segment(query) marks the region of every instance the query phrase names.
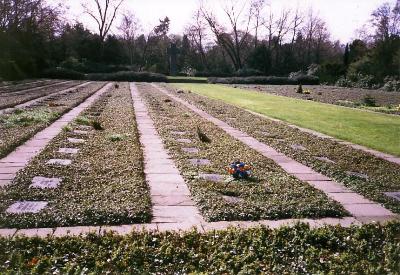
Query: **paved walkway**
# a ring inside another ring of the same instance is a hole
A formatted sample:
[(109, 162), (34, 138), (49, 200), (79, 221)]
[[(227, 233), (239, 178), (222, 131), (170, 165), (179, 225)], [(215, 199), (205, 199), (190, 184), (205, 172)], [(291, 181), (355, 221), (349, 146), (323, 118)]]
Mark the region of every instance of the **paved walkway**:
[(266, 157), (271, 159), (284, 169), (287, 173), (297, 178), (302, 181), (306, 182), (325, 193), (330, 198), (340, 203), (352, 216), (361, 221), (388, 220), (395, 218), (397, 215), (378, 204), (350, 190), (344, 186), (300, 163), (290, 158), (243, 132), (212, 116), (202, 110), (155, 84), (152, 84), (156, 89), (185, 106), (203, 118), (213, 123), (222, 129), (228, 134), (244, 143), (251, 148), (257, 151)]
[(48, 127), (38, 133), (22, 145), (18, 147), (11, 153), (2, 159), (0, 159), (0, 188), (10, 184), (16, 176), (16, 174), (26, 166), (30, 160), (39, 154), (51, 140), (61, 132), (63, 127), (65, 126), (78, 116), (81, 112), (89, 106), (99, 97), (108, 90), (113, 85), (110, 83), (99, 90), (82, 103), (65, 114)]
[(16, 109), (20, 109), (28, 107), (47, 99), (55, 96), (64, 94), (74, 90), (80, 88), (84, 87), (88, 85), (93, 82), (85, 82), (85, 83), (74, 86), (70, 88), (66, 89), (41, 97), (30, 100), (21, 104), (16, 105), (13, 107), (8, 108), (0, 110), (0, 115), (4, 114), (5, 113), (9, 113), (15, 110)]
[(163, 146), (163, 143), (155, 128), (154, 124), (149, 114), (146, 106), (142, 100), (135, 84), (131, 83), (131, 91), (138, 130), (140, 135), (140, 141), (144, 154), (144, 171), (146, 179), (149, 185), (153, 207), (153, 218), (152, 223), (169, 223), (172, 230), (172, 224), (188, 224), (191, 226), (204, 222), (197, 208), (190, 197), (190, 192), (184, 180), (179, 171)]

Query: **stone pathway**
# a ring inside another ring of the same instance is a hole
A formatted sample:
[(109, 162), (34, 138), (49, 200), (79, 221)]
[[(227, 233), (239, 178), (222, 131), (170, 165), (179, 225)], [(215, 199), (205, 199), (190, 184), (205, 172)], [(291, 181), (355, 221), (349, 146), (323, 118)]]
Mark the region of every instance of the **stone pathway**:
[(131, 87), (131, 91), (138, 130), (140, 135), (140, 141), (144, 154), (144, 171), (146, 179), (149, 185), (153, 207), (153, 218), (152, 223), (164, 228), (179, 229), (187, 225), (199, 225), (204, 221), (190, 197), (190, 192), (184, 180), (179, 171), (163, 146), (163, 142), (158, 134), (145, 104), (141, 98), (136, 86), (132, 82)]
[(28, 162), (42, 151), (48, 143), (62, 131), (62, 128), (76, 118), (80, 113), (94, 102), (98, 98), (112, 87), (112, 83), (109, 83), (95, 93), (82, 103), (65, 114), (49, 126), (35, 135), (22, 145), (18, 147), (11, 153), (2, 159), (0, 159), (0, 187), (6, 186), (12, 182), (18, 171), (22, 170), (28, 163)]
[(16, 105), (16, 106), (0, 110), (0, 115), (7, 113), (11, 113), (12, 112), (16, 109), (20, 109), (29, 107), (35, 104), (52, 97), (66, 93), (67, 93), (76, 89), (87, 86), (88, 85), (93, 82), (85, 82), (85, 83), (74, 86), (70, 88), (66, 89), (41, 97), (31, 100), (21, 104)]
[(213, 123), (222, 129), (227, 133), (268, 158), (271, 159), (284, 169), (289, 174), (301, 180), (306, 182), (325, 193), (329, 197), (343, 205), (343, 206), (352, 216), (361, 221), (382, 221), (397, 218), (397, 215), (378, 204), (365, 198), (342, 185), (302, 164), (292, 159), (241, 131), (232, 127), (226, 123), (210, 115), (202, 110), (182, 99), (172, 94), (165, 89), (155, 84), (151, 84), (159, 91), (185, 106), (203, 118)]
[[(261, 117), (277, 122), (282, 123), (292, 128), (294, 128), (306, 133), (308, 133), (320, 138), (324, 139), (328, 139), (336, 142), (340, 144), (346, 145), (358, 150), (368, 153), (374, 156), (396, 164), (400, 165), (400, 157), (395, 156), (390, 154), (381, 152), (373, 149), (368, 148), (364, 146), (356, 144), (336, 138), (310, 129), (300, 127), (278, 119), (269, 117), (265, 115), (261, 114), (242, 108), (241, 109), (243, 110), (258, 116)], [(235, 106), (239, 108), (241, 107)]]

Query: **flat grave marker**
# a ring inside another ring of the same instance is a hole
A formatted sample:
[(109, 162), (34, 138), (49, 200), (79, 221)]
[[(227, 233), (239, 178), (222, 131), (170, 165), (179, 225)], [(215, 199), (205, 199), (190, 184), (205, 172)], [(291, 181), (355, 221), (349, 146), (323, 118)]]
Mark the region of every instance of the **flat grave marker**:
[(47, 164), (52, 165), (68, 166), (69, 165), (73, 162), (72, 161), (68, 159), (50, 159), (47, 163)]
[(33, 213), (37, 213), (47, 206), (48, 202), (44, 201), (18, 201), (11, 205), (6, 211), (7, 213), (16, 214)]
[(193, 142), (189, 139), (176, 139), (177, 142), (184, 143), (190, 143)]
[(230, 203), (238, 203), (242, 201), (242, 199), (237, 197), (232, 196), (228, 196), (224, 195), (221, 197), (226, 201)]
[(291, 147), (292, 149), (304, 151), (307, 150), (304, 146), (298, 144), (295, 144), (291, 145)]
[(192, 165), (199, 166), (209, 165), (211, 164), (210, 160), (206, 159), (189, 159), (189, 160)]
[(62, 180), (63, 179), (58, 178), (54, 178), (38, 177), (34, 177), (32, 180), (32, 184), (28, 187), (33, 188), (38, 188), (42, 189), (51, 188), (51, 189), (56, 188), (61, 184)]
[(324, 157), (315, 157), (315, 159), (325, 162), (330, 163), (334, 163), (332, 164), (337, 163), (335, 161), (328, 159), (330, 158)]
[(400, 201), (400, 192), (385, 192), (384, 194), (389, 197), (393, 198), (399, 201)]
[(174, 135), (180, 135), (181, 136), (187, 134), (187, 132), (185, 131), (171, 131), (171, 134)]
[(210, 181), (217, 182), (222, 182), (224, 181), (224, 177), (223, 175), (215, 174), (199, 174), (199, 178)]
[(60, 153), (69, 154), (77, 154), (79, 150), (80, 149), (72, 148), (59, 148), (58, 152)]
[(195, 154), (199, 152), (199, 149), (192, 147), (190, 148), (182, 148), (183, 151), (187, 153)]
[(88, 131), (84, 130), (74, 130), (73, 133), (80, 135), (87, 135), (88, 133)]
[(85, 141), (86, 140), (73, 138), (68, 138), (68, 142), (76, 144), (84, 143)]
[(368, 175), (361, 173), (350, 171), (346, 171), (346, 173), (348, 176), (361, 178), (367, 180), (369, 178)]

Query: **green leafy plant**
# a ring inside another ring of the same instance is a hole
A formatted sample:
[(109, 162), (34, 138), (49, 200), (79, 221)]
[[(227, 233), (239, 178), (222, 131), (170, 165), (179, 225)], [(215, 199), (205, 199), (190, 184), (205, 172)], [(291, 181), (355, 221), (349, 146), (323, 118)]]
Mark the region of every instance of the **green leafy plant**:
[(57, 112), (53, 112), (48, 109), (42, 108), (41, 109), (31, 110), (19, 110), (6, 117), (2, 121), (7, 128), (16, 127), (24, 127), (29, 126), (35, 124), (44, 123), (48, 123), (53, 120), (59, 115)]

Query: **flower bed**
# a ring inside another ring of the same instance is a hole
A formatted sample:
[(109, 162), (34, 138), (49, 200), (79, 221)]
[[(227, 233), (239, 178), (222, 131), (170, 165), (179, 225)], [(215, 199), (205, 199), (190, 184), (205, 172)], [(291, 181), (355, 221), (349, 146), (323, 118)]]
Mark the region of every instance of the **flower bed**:
[(20, 82), (13, 84), (8, 84), (1, 86), (0, 84), (0, 94), (6, 93), (19, 91), (22, 90), (36, 88), (41, 86), (55, 84), (61, 81), (57, 80), (35, 80), (37, 81), (24, 82)]
[[(80, 117), (60, 134), (21, 172), (17, 175), (14, 184), (0, 190), (0, 226), (21, 228), (84, 225), (118, 224), (148, 222), (151, 216), (151, 205), (148, 188), (143, 176), (142, 152), (138, 142), (138, 136), (128, 84), (124, 84), (120, 89), (115, 89), (105, 94), (99, 99)], [(14, 202), (19, 200), (32, 201), (47, 201), (49, 205), (36, 214), (8, 214), (4, 211)], [(35, 176), (63, 179), (61, 183), (56, 189), (46, 189), (28, 188)], [(78, 124), (88, 124), (92, 121), (97, 121), (93, 125), (101, 126), (104, 130), (90, 130), (88, 134), (76, 133), (71, 130), (82, 128)], [(68, 166), (49, 165), (45, 163), (51, 159), (71, 159), (72, 163)], [(60, 148), (72, 148), (80, 149), (77, 155), (70, 155), (58, 152)], [(84, 143), (74, 144), (67, 138), (86, 139)], [(124, 138), (117, 140), (112, 140), (111, 135), (120, 134)]]
[[(400, 191), (400, 170), (398, 165), (381, 159), (364, 152), (336, 142), (328, 139), (319, 138), (313, 135), (288, 126), (283, 123), (270, 120), (248, 112), (232, 105), (191, 93), (186, 92), (177, 94), (202, 109), (214, 116), (224, 121), (232, 126), (245, 132), (297, 161), (302, 163), (323, 174), (345, 184), (346, 186), (372, 200), (381, 203), (386, 207), (397, 213), (400, 213), (400, 201), (385, 195), (384, 192), (393, 192)], [(169, 88), (171, 91), (175, 89)]]
[(104, 236), (90, 235), (86, 237), (71, 237), (42, 239), (34, 238), (18, 238), (12, 239), (0, 238), (0, 273), (21, 273), (86, 274), (90, 273), (103, 274), (329, 274), (397, 274), (400, 269), (400, 223), (392, 223), (385, 226), (374, 224), (348, 228), (336, 227), (326, 227), (313, 230), (301, 223), (290, 229), (286, 227), (278, 229), (257, 228), (244, 230), (232, 229), (202, 234), (195, 232), (178, 233), (136, 232), (123, 237), (109, 234)]
[(38, 132), (60, 117), (60, 116), (81, 103), (104, 85), (103, 83), (92, 83), (87, 86), (78, 88), (73, 92), (58, 96), (53, 100), (46, 102), (41, 102), (38, 106), (22, 110), (17, 110), (11, 114), (4, 114), (0, 115), (0, 158), (5, 156), (31, 137)]
[[(248, 220), (317, 217), (333, 217), (347, 215), (341, 206), (328, 199), (323, 193), (307, 184), (296, 179), (285, 172), (271, 160), (251, 149), (227, 134), (221, 129), (199, 117), (180, 104), (173, 102), (167, 97), (148, 85), (138, 85), (139, 89), (149, 106), (151, 115), (161, 136), (183, 175), (200, 210), (205, 218), (211, 221), (228, 220)], [(240, 159), (254, 167), (254, 180), (244, 181), (220, 182), (199, 178), (199, 174), (222, 174), (229, 178), (226, 168), (231, 162)], [(195, 166), (189, 161), (194, 158), (210, 160), (211, 164), (203, 166)], [(212, 139), (210, 143), (200, 141), (197, 131), (197, 126), (206, 136)], [(182, 149), (184, 147), (194, 147), (200, 150), (198, 154), (185, 153)], [(186, 139), (190, 139), (191, 143), (184, 143)], [(180, 143), (177, 139), (183, 139)], [(178, 134), (184, 132), (182, 136)]]
[(20, 92), (17, 91), (9, 93), (0, 93), (0, 109), (3, 109), (15, 106), (16, 105), (24, 103), (28, 101), (48, 95), (62, 90), (67, 89), (82, 83), (75, 81), (73, 82), (64, 83), (54, 86), (46, 87), (36, 90), (32, 91)]

